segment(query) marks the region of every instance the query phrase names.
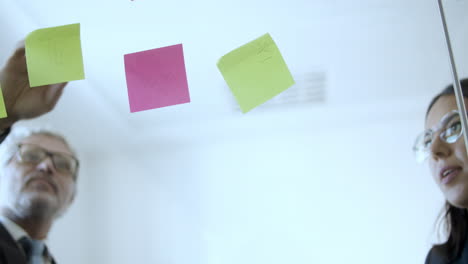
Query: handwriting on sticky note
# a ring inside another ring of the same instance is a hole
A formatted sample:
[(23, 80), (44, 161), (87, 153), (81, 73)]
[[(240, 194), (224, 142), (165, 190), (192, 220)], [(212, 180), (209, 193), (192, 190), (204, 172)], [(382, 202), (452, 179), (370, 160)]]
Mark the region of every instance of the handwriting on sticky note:
[(217, 66), (231, 90), (241, 109), (245, 113), (269, 100), (294, 84), (294, 81), (284, 60), (277, 46), (269, 34), (265, 34), (259, 38), (244, 45), (230, 52), (222, 57), (218, 62)]
[(190, 99), (184, 61), (182, 44), (128, 54), (124, 55), (125, 68), (127, 85), (130, 107), (130, 112), (135, 112), (190, 102)]
[(162, 72), (159, 74), (155, 74), (151, 76), (146, 80), (144, 82), (142, 85), (144, 90), (148, 91), (152, 91), (156, 96), (170, 96), (170, 87), (169, 83), (176, 81), (176, 79), (175, 75), (171, 72), (165, 73), (166, 72)]
[(84, 70), (80, 36), (80, 24), (73, 24), (57, 27), (40, 29), (32, 32), (27, 36), (25, 43), (27, 64), (29, 79), (31, 87), (84, 79)]
[(263, 63), (265, 63), (269, 60), (274, 56), (274, 46), (269, 43), (265, 40), (263, 40), (258, 43), (258, 45), (256, 42), (257, 56), (256, 54), (257, 62)]
[(58, 67), (66, 65), (65, 64), (64, 55), (65, 51), (65, 47), (63, 45), (59, 45), (56, 40), (48, 39), (44, 44), (47, 49), (46, 51), (53, 65)]

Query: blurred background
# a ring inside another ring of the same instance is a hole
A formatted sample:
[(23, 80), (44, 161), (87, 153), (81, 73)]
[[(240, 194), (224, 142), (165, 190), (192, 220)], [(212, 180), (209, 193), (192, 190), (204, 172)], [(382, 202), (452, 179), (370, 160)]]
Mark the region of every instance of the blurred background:
[[(351, 263), (423, 263), (430, 246), (439, 240), (433, 225), (444, 201), (425, 164), (416, 164), (411, 149), (416, 135), (423, 130), (426, 107), (433, 96), (452, 81), (446, 45), (436, 0), (364, 0), (360, 1), (318, 0), (157, 1), (153, 0), (54, 1), (0, 0), (0, 62), (2, 66), (22, 38), (35, 29), (81, 22), (81, 36), (86, 80), (70, 82), (55, 110), (44, 117), (18, 125), (51, 127), (65, 134), (76, 147), (82, 161), (77, 199), (66, 215), (56, 223), (49, 238), (49, 246), (59, 263), (162, 263), (166, 264)], [(216, 66), (220, 56), (266, 33), (270, 33), (278, 46), (296, 82), (290, 89), (247, 114), (242, 114)], [(191, 103), (130, 114), (123, 60), (123, 54), (183, 43)], [(447, 19), (460, 76), (468, 77), (468, 0), (444, 0)]]

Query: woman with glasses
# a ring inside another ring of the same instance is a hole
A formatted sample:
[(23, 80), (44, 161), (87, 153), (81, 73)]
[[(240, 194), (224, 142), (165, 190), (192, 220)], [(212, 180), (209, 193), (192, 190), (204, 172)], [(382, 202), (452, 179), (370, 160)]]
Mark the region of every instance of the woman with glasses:
[[(414, 146), (414, 150), (419, 161), (427, 160), (433, 178), (444, 196), (446, 201), (440, 218), (445, 224), (448, 238), (443, 244), (434, 245), (426, 257), (426, 264), (451, 264), (468, 263), (468, 241), (466, 241), (468, 225), (468, 155), (462, 135), (463, 131), (455, 97), (453, 86), (449, 86), (445, 89), (432, 100), (426, 112), (425, 131), (418, 137)], [(465, 103), (468, 107), (468, 79), (463, 79), (461, 83)]]

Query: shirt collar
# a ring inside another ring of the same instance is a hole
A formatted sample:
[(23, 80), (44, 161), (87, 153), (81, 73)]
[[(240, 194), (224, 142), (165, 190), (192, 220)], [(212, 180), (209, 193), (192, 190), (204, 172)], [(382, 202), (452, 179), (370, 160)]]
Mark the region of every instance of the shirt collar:
[[(24, 229), (14, 222), (8, 218), (2, 215), (0, 215), (0, 221), (4, 226), (5, 228), (10, 234), (15, 241), (17, 241), (21, 238), (25, 236), (29, 238), (31, 238), (30, 237)], [(47, 242), (47, 239), (45, 239), (43, 240), (40, 241)]]
[(6, 217), (4, 216), (0, 216), (0, 220), (3, 224), (4, 226), (13, 238), (16, 241), (25, 236), (29, 237), (25, 230), (15, 223)]

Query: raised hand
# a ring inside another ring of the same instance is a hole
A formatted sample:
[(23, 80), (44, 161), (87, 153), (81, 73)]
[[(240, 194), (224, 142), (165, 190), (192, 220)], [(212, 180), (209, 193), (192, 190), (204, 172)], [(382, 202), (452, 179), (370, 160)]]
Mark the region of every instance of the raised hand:
[(8, 117), (0, 120), (0, 130), (4, 130), (10, 126), (15, 122), (22, 119), (28, 119), (37, 117), (51, 111), (57, 103), (67, 83), (63, 83), (40, 86), (31, 88), (29, 84), (26, 61), (24, 41), (9, 59), (0, 74), (0, 83), (2, 88), (3, 96)]

